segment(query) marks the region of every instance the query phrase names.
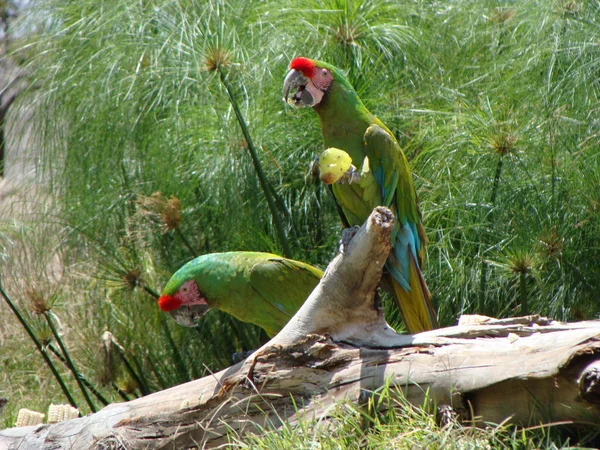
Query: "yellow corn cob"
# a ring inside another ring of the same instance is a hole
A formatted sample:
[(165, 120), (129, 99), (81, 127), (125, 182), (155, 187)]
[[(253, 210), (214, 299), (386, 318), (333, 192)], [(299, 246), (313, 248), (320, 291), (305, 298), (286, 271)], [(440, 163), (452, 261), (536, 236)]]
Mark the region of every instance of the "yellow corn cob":
[(23, 408), (19, 410), (15, 426), (17, 427), (30, 426), (39, 424), (43, 423), (45, 415), (41, 413)]
[(79, 411), (75, 408), (70, 405), (66, 404), (61, 405), (57, 405), (51, 404), (48, 409), (48, 423), (57, 423), (76, 418), (79, 416)]

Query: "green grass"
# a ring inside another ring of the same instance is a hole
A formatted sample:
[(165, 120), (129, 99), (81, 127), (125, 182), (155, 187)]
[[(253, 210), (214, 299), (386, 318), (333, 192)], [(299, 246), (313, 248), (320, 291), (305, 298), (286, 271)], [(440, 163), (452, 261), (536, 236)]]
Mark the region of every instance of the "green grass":
[(285, 423), (277, 430), (262, 429), (257, 433), (243, 433), (231, 431), (230, 436), (230, 447), (238, 449), (347, 449), (442, 449), (497, 449), (501, 450), (579, 448), (570, 446), (583, 436), (569, 435), (558, 424), (519, 430), (506, 424), (481, 424), (474, 426), (460, 422), (459, 418), (450, 414), (432, 413), (428, 400), (423, 408), (410, 405), (396, 389), (385, 386), (376, 392), (361, 405), (344, 402), (339, 403), (325, 413), (318, 420), (310, 420), (299, 414), (300, 419), (296, 425)]
[[(0, 223), (0, 273), (4, 288), (27, 316), (38, 333), (51, 339), (47, 325), (27, 307), (27, 290), (53, 293), (52, 313), (59, 319), (63, 340), (78, 369), (112, 401), (122, 399), (115, 386), (133, 396), (181, 383), (229, 365), (231, 353), (255, 347), (261, 339), (259, 329), (212, 311), (197, 330), (183, 329), (157, 310), (155, 296), (175, 270), (199, 253), (234, 250), (283, 252), (282, 242), (226, 88), (218, 76), (222, 69), (245, 120), (293, 257), (324, 267), (335, 253), (341, 227), (331, 197), (307, 169), (322, 146), (318, 121), (312, 111), (290, 109), (281, 102), (281, 87), (290, 59), (298, 54), (323, 59), (344, 68), (367, 106), (394, 131), (410, 160), (430, 241), (425, 274), (443, 325), (453, 324), (459, 314), (478, 313), (502, 317), (531, 312), (567, 321), (598, 317), (600, 278), (600, 77), (600, 4), (594, 1), (441, 1), (329, 0), (325, 2), (214, 0), (163, 0), (106, 2), (42, 0), (30, 18), (37, 26), (15, 55), (27, 64), (36, 87), (21, 105), (36, 105), (32, 122), (42, 154), (40, 170), (49, 192), (39, 213)], [(64, 398), (32, 346), (8, 310), (2, 303), (3, 369), (0, 394), (12, 397), (0, 424), (10, 426), (19, 407), (45, 407)], [(132, 369), (128, 371), (119, 355), (99, 359), (103, 333), (109, 330), (122, 347)], [(165, 223), (164, 204), (175, 196), (180, 202), (176, 227)], [(64, 272), (59, 278), (48, 276), (48, 255), (57, 254)], [(79, 405), (86, 405), (66, 367), (59, 366)], [(398, 327), (397, 314), (390, 306), (388, 317)], [(436, 430), (434, 439), (442, 439), (446, 431)]]

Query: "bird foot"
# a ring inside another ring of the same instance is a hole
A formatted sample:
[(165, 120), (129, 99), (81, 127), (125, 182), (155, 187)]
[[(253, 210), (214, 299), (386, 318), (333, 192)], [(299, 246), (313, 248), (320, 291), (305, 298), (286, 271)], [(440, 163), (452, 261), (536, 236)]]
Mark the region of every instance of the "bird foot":
[(241, 386), (248, 389), (253, 389), (258, 392), (259, 388), (257, 385), (257, 381), (254, 376), (254, 371), (259, 358), (260, 357), (267, 357), (270, 352), (275, 352), (281, 349), (278, 345), (272, 346), (264, 346), (260, 349), (250, 352), (245, 361), (240, 368), (237, 374), (231, 377), (224, 379), (219, 390), (218, 396), (222, 397), (232, 391), (238, 386)]
[[(257, 381), (254, 376), (254, 371), (259, 358), (259, 357), (263, 357), (263, 362), (270, 356), (268, 355), (275, 354), (281, 352), (282, 348), (280, 345), (274, 344), (276, 345), (266, 345), (257, 350), (253, 351), (251, 355), (247, 358), (245, 365), (249, 364), (249, 366), (243, 381), (242, 382), (243, 387), (253, 389), (258, 393)], [(266, 378), (262, 383), (264, 384), (266, 382)]]
[[(233, 391), (236, 387), (241, 386), (245, 388), (251, 388), (256, 386), (254, 381), (254, 369), (256, 365), (258, 356), (255, 352), (251, 357), (248, 357), (241, 367), (237, 375), (230, 377), (228, 377), (222, 381), (221, 386), (219, 390), (218, 397), (221, 398)], [(247, 371), (244, 368), (249, 364)], [(245, 376), (241, 373), (245, 371)]]
[(310, 183), (314, 183), (315, 181), (319, 179), (319, 156), (317, 155), (314, 160), (309, 163), (308, 171), (307, 172), (305, 176), (305, 180)]
[(236, 352), (232, 354), (232, 360), (233, 364), (236, 364), (246, 359), (256, 351), (257, 350), (252, 350), (248, 351), (244, 351)]
[(345, 172), (343, 176), (337, 181), (337, 183), (342, 184), (346, 183), (349, 184), (355, 183), (359, 183), (361, 179), (360, 173), (356, 167), (352, 164), (351, 163), (350, 167), (347, 172)]
[(339, 252), (340, 254), (344, 254), (344, 250), (347, 245), (348, 245), (360, 228), (360, 226), (356, 225), (356, 226), (349, 228), (345, 228), (342, 232), (342, 236), (340, 240), (339, 247)]

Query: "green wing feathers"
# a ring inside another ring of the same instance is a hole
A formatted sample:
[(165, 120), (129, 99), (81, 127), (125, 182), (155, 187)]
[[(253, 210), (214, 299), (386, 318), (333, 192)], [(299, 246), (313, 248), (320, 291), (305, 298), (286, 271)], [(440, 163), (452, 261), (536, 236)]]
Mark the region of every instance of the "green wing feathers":
[(391, 132), (381, 123), (369, 126), (364, 134), (365, 152), (369, 158), (372, 170), (381, 190), (382, 205), (396, 210), (396, 217), (404, 224), (408, 220), (415, 223), (420, 222), (420, 216), (418, 211), (416, 195), (408, 162)]
[(375, 179), (380, 188), (383, 205), (389, 207), (394, 213), (398, 220), (392, 236), (393, 251), (385, 264), (391, 279), (388, 284), (392, 285), (392, 292), (404, 319), (408, 332), (415, 333), (428, 330), (438, 327), (435, 311), (431, 302), (431, 296), (421, 272), (421, 268), (425, 261), (425, 247), (427, 240), (417, 203), (416, 193), (407, 159), (390, 131), (381, 122), (370, 125), (365, 133), (365, 147)]
[(263, 305), (259, 308), (253, 307), (252, 315), (245, 320), (261, 326), (267, 333), (271, 337), (278, 333), (298, 310), (314, 289), (319, 282), (323, 275), (322, 271), (310, 265), (297, 261), (271, 255), (272, 256), (258, 261), (251, 267), (249, 275), (250, 285), (253, 291), (253, 295), (249, 295), (246, 301), (251, 301), (257, 305)]
[(314, 289), (322, 277), (323, 272), (312, 266), (298, 261), (277, 257), (273, 257), (254, 265), (250, 272), (250, 280), (253, 288), (271, 305), (291, 318)]

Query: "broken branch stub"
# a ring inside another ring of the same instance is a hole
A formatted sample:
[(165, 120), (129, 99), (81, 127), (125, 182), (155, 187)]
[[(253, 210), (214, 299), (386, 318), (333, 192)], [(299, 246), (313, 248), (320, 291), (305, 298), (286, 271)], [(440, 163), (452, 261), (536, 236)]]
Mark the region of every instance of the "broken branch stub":
[(423, 339), (416, 335), (398, 335), (386, 322), (382, 310), (375, 300), (377, 287), (380, 281), (385, 262), (392, 247), (390, 239), (395, 220), (393, 213), (386, 207), (376, 207), (363, 225), (350, 233), (346, 229), (342, 239), (342, 250), (329, 264), (321, 281), (300, 309), (277, 335), (260, 349), (250, 363), (268, 347), (277, 346), (288, 346), (312, 334), (328, 335), (334, 342), (342, 342), (361, 347), (392, 348), (413, 345), (441, 345), (447, 342), (445, 338), (435, 334), (430, 335)]
[(342, 239), (342, 252), (329, 264), (321, 281), (299, 310), (288, 323), (267, 345), (285, 346), (304, 338), (310, 334), (328, 334), (335, 341), (362, 342), (369, 339), (371, 328), (387, 328), (381, 309), (375, 303), (375, 292), (382, 274), (383, 266), (391, 248), (390, 236), (395, 220), (390, 210), (383, 207), (377, 207), (365, 223), (351, 237), (346, 232)]

